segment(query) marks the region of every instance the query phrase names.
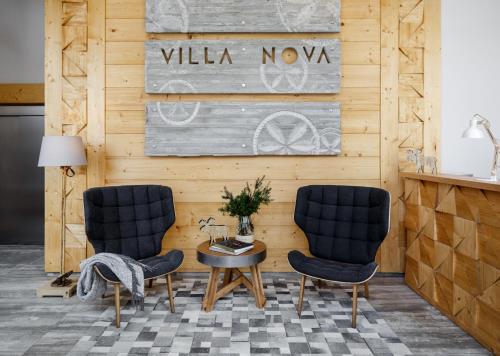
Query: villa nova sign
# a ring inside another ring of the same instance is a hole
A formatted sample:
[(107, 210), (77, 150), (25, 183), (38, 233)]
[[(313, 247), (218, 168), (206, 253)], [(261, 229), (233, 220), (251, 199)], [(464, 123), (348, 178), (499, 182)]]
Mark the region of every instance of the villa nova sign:
[(202, 40), (180, 41), (146, 41), (146, 62), (145, 85), (147, 93), (337, 93), (340, 89), (340, 42), (335, 39), (324, 39), (320, 40)]

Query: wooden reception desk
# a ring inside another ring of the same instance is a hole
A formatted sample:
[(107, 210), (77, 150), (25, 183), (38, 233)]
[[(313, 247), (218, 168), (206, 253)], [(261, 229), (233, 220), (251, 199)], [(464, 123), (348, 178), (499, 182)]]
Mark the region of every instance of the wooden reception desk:
[(441, 175), (432, 175), (409, 173), (400, 173), (404, 180), (405, 224), (407, 243), (405, 277), (406, 283), (419, 294), (496, 354), (500, 354), (500, 184), (469, 178)]

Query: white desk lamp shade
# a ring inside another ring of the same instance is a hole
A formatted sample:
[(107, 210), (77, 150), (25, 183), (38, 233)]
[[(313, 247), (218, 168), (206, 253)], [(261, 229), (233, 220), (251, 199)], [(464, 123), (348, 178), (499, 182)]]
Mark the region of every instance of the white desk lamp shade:
[(462, 136), (464, 138), (480, 139), (485, 137), (485, 134), (483, 130), (479, 127), (480, 123), (477, 119), (473, 118), (470, 122), (470, 126), (465, 130)]
[(83, 142), (80, 136), (43, 136), (38, 164), (39, 167), (45, 167), (56, 166), (60, 167), (83, 166), (87, 164)]

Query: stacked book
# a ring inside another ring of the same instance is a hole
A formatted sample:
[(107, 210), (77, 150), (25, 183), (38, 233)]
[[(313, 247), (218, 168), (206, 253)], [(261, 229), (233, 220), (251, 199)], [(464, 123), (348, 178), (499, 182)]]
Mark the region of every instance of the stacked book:
[(233, 255), (239, 255), (243, 253), (252, 249), (254, 245), (250, 243), (247, 243), (232, 239), (224, 240), (223, 241), (217, 242), (210, 246), (210, 250), (218, 252), (225, 253)]

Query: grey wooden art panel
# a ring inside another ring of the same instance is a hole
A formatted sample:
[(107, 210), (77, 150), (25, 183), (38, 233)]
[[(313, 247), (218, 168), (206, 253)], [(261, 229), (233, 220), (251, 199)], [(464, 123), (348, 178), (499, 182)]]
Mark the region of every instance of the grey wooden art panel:
[(181, 41), (146, 41), (146, 56), (145, 89), (147, 93), (322, 93), (337, 93), (340, 89), (340, 42), (336, 39), (308, 40), (203, 40)]
[(296, 32), (340, 32), (340, 0), (198, 0), (146, 0), (146, 32), (160, 33), (215, 32), (275, 32), (279, 33)]
[(340, 104), (331, 102), (150, 102), (146, 108), (145, 154), (149, 156), (194, 156), (211, 155), (215, 156), (284, 155), (336, 155), (340, 153)]

